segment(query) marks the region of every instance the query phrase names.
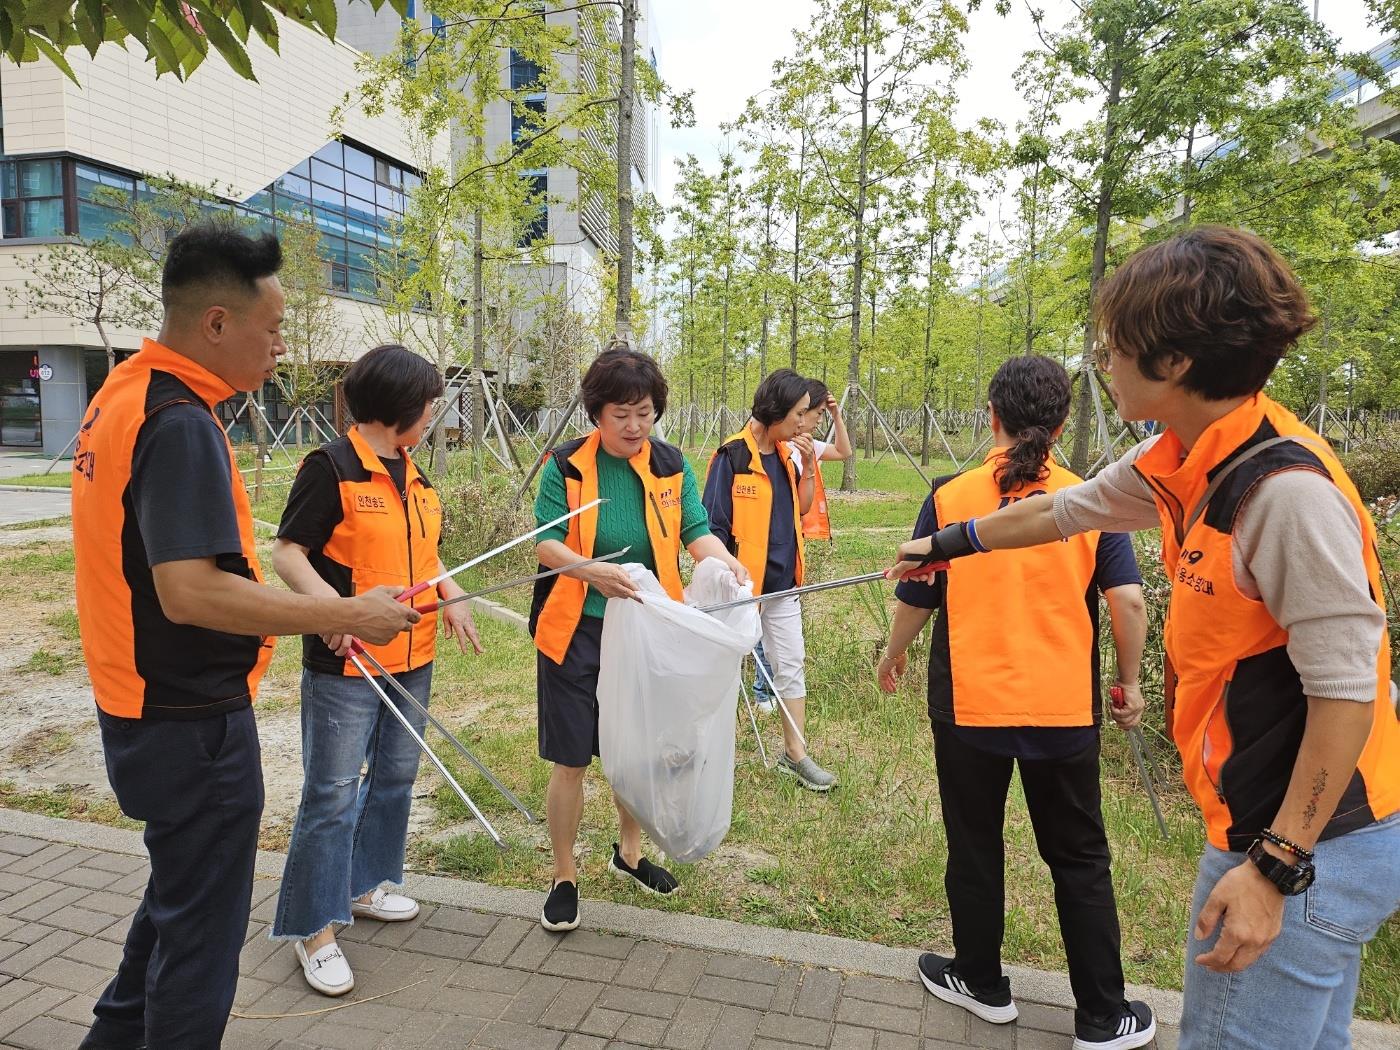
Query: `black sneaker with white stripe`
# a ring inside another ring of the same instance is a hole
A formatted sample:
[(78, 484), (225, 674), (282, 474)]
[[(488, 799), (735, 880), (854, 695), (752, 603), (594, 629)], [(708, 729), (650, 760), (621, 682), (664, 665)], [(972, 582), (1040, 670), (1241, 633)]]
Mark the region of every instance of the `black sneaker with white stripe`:
[(1156, 1029), (1153, 1014), (1149, 1006), (1141, 1001), (1124, 1001), (1119, 1012), (1108, 1017), (1091, 1022), (1076, 1019), (1073, 1050), (1129, 1050), (1147, 1045), (1155, 1038)]
[(954, 960), (932, 953), (924, 953), (919, 957), (918, 968), (921, 981), (930, 993), (941, 1000), (963, 1008), (983, 1019), (995, 1024), (1004, 1024), (1014, 1021), (1018, 1015), (1018, 1010), (1011, 997), (1009, 979), (1003, 976), (997, 986), (991, 989), (973, 988), (953, 972)]

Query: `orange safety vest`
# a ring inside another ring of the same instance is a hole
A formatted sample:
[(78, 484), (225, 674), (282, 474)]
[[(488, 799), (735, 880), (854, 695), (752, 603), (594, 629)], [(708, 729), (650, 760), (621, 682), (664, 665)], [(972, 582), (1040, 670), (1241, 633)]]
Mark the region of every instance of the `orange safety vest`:
[[(767, 562), (769, 532), (774, 494), (771, 481), (763, 465), (760, 452), (750, 427), (746, 426), (722, 444), (711, 457), (710, 464), (720, 455), (728, 456), (733, 472), (733, 482), (731, 487), (733, 554), (746, 568), (754, 582), (756, 594), (761, 593)], [(796, 474), (787, 442), (776, 442), (776, 450), (789, 478), (794, 522), (801, 523)], [(795, 570), (795, 585), (801, 586), (804, 578), (804, 540), (802, 527), (798, 523), (795, 527), (797, 556)]]
[[(1327, 443), (1287, 410), (1260, 393), (1210, 426), (1188, 453), (1170, 429), (1133, 464), (1152, 491), (1162, 520), (1164, 565), (1173, 585), (1165, 631), (1169, 728), (1182, 756), (1185, 782), (1204, 814), (1209, 842), (1221, 849), (1243, 851), (1276, 816), (1295, 764), (1307, 717), (1307, 699), (1299, 676), (1287, 653), (1288, 632), (1273, 619), (1263, 602), (1242, 595), (1234, 581), (1232, 532), (1241, 506), (1257, 484), (1270, 475), (1290, 470), (1311, 470), (1331, 480), (1351, 504), (1362, 526), (1362, 551), (1374, 601), (1382, 594), (1375, 527), (1356, 489)], [(1400, 810), (1400, 725), (1389, 697), (1390, 647), (1384, 632), (1377, 654), (1378, 677), (1371, 733), (1341, 798), (1320, 835), (1324, 840), (1364, 826)], [(1265, 445), (1279, 436), (1291, 440)]]
[[(979, 557), (954, 560), (945, 574), (943, 607), (933, 629), (930, 648), (929, 699), (931, 717), (963, 726), (1076, 727), (1097, 724), (1101, 704), (1097, 630), (1098, 598), (1094, 587), (1099, 532), (1086, 532), (1062, 542), (1021, 549), (998, 550)], [(1081, 478), (1051, 462), (1047, 478), (1001, 494), (994, 472), (1006, 450), (994, 448), (977, 468), (935, 484), (933, 495), (937, 523), (944, 524), (983, 516), (1030, 496), (1053, 492), (1080, 483)]]
[[(645, 522), (658, 580), (668, 595), (676, 601), (684, 601), (679, 563), (682, 523), (682, 488), (684, 480), (684, 455), (678, 448), (657, 439), (644, 441), (641, 450), (627, 462), (643, 484), (646, 506)], [(529, 625), (538, 651), (561, 665), (582, 615), (588, 587), (584, 581), (563, 574), (536, 581)], [(601, 443), (601, 435), (596, 429), (586, 437), (567, 442), (550, 451), (564, 477), (567, 506), (571, 511), (599, 498), (597, 456)], [(593, 558), (599, 512), (596, 507), (569, 520), (565, 546), (584, 558)]]
[[(82, 424), (73, 462), (72, 489), (76, 600), (84, 654), (98, 707), (112, 716), (131, 718), (199, 718), (234, 710), (252, 703), (273, 651), (273, 639), (250, 635), (237, 635), (172, 622), (163, 613), (146, 558), (146, 545), (129, 501), (133, 454), (143, 425), (176, 403), (200, 405), (214, 418), (213, 406), (235, 393), (227, 383), (191, 359), (153, 341), (145, 340), (139, 353), (115, 367), (91, 401)], [(240, 533), (241, 553), (220, 555), (215, 562), (221, 570), (261, 582), (250, 504), (232, 450), (228, 445), (231, 490)]]
[[(308, 454), (327, 458), (338, 481), (342, 518), (321, 549), (309, 552), (309, 559), (316, 572), (342, 596), (349, 597), (382, 585), (405, 587), (438, 576), (442, 507), (438, 494), (402, 448), (398, 451), (405, 460), (405, 492), (401, 496), (389, 472), (355, 426), (345, 435)], [(391, 674), (420, 668), (434, 660), (436, 613), (426, 613), (420, 621), (383, 646), (364, 645)], [(346, 659), (336, 657), (315, 634), (303, 636), (303, 663), (310, 669), (330, 674), (359, 675), (358, 670)], [(432, 600), (426, 593), (419, 601)]]
[(808, 511), (801, 519), (802, 533), (805, 539), (816, 540), (832, 540), (832, 534), (825, 487), (820, 458), (814, 465), (814, 490), (812, 503)]

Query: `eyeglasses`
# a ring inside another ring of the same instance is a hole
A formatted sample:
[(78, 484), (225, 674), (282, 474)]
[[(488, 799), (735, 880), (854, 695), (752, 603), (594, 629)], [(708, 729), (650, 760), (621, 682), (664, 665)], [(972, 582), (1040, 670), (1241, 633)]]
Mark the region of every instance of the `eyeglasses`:
[(1114, 355), (1121, 352), (1113, 345), (1104, 341), (1097, 341), (1093, 349), (1094, 362), (1099, 370), (1106, 372), (1111, 371), (1112, 359)]

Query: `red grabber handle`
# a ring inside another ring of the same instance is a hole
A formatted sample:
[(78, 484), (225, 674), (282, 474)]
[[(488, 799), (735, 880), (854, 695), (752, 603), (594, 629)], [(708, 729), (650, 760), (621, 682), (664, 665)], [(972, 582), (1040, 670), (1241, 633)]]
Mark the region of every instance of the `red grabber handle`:
[(424, 581), (410, 587), (397, 596), (396, 601), (403, 603), (409, 602), (412, 598), (435, 585), (428, 581)]
[(1110, 697), (1114, 708), (1123, 708), (1126, 704), (1125, 694), (1123, 688), (1120, 684), (1114, 684), (1109, 691)]
[(950, 563), (946, 561), (923, 564), (899, 578), (903, 580), (918, 580), (942, 571), (947, 571), (950, 567)]

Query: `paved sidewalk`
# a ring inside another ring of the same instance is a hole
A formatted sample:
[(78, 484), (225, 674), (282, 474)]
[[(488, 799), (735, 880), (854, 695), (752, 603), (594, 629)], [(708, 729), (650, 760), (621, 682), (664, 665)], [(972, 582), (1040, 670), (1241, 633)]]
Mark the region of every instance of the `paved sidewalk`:
[[(587, 1050), (655, 1046), (675, 1050), (955, 1050), (964, 1046), (1021, 1050), (1069, 1050), (1072, 1029), (1064, 977), (1012, 970), (1021, 1016), (1016, 1025), (992, 1026), (927, 996), (912, 975), (914, 953), (828, 937), (762, 928), (601, 902), (583, 902), (586, 928), (564, 936), (545, 933), (533, 919), (542, 895), (431, 877), (413, 877), (409, 888), (425, 903), (418, 920), (402, 924), (359, 923), (341, 936), (358, 980), (349, 1004), (308, 991), (288, 947), (267, 941), (282, 857), (262, 854), (234, 1019), (224, 1044), (230, 1050), (484, 1047), (499, 1050)], [(0, 1045), (28, 1050), (72, 1050), (90, 1023), (92, 1003), (117, 965), (131, 912), (145, 884), (146, 870), (138, 833), (0, 810)], [(1137, 989), (1148, 996), (1166, 1021), (1179, 1018), (1178, 995)], [(1395, 1046), (1395, 1029), (1372, 1025), (1357, 1047)], [(1164, 1024), (1156, 1047), (1176, 1048), (1176, 1028)]]

